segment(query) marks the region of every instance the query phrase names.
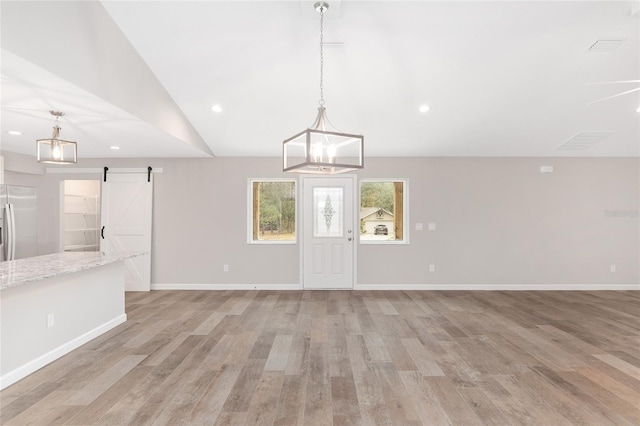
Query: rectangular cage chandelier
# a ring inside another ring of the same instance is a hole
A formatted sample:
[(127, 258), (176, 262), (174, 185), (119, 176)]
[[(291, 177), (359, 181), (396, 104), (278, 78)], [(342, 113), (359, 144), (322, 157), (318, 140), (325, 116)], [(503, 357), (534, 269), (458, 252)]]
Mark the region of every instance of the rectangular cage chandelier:
[(335, 131), (325, 130), (326, 110), (321, 105), (315, 125), (284, 141), (283, 146), (283, 171), (316, 174), (337, 174), (362, 169), (364, 165), (363, 161), (364, 137), (360, 135), (348, 134)]
[(36, 140), (36, 157), (38, 162), (53, 164), (77, 164), (77, 146), (76, 142), (64, 140), (59, 138), (61, 128), (59, 127), (58, 122), (59, 117), (63, 116), (64, 112), (53, 111), (49, 112), (56, 117), (55, 124), (53, 128), (53, 132), (51, 137), (46, 139), (40, 139)]
[(323, 32), (324, 12), (330, 7), (324, 2), (318, 2), (313, 6), (320, 14), (320, 97), (317, 117), (313, 125), (309, 128), (283, 141), (283, 172), (290, 172), (329, 175), (362, 169), (364, 165), (364, 136), (340, 132), (332, 128), (326, 114), (325, 103), (323, 95), (323, 71), (324, 67), (323, 54)]

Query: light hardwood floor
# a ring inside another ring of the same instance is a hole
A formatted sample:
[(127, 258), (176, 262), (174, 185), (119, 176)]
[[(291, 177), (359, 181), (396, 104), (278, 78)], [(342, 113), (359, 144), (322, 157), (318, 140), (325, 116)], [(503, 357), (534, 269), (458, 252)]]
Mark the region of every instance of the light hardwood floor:
[(640, 425), (640, 292), (580, 292), (274, 291), (159, 291), (127, 294), (127, 322), (10, 387), (0, 393), (0, 424), (139, 425), (154, 424), (343, 425), (539, 424)]

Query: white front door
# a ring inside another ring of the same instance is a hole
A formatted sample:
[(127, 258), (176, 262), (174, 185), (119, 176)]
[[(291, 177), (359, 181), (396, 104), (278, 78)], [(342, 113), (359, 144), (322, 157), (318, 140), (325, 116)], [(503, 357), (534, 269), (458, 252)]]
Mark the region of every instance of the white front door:
[(303, 207), (303, 262), (302, 266), (303, 288), (308, 289), (353, 289), (355, 279), (354, 268), (355, 225), (354, 216), (354, 197), (353, 192), (355, 176), (348, 177), (302, 177), (304, 209)]
[(148, 173), (108, 173), (106, 182), (102, 182), (101, 209), (101, 241), (100, 248), (101, 252), (108, 253), (123, 251), (142, 251), (148, 254), (125, 260), (125, 291), (150, 291), (152, 213), (153, 175), (148, 183)]

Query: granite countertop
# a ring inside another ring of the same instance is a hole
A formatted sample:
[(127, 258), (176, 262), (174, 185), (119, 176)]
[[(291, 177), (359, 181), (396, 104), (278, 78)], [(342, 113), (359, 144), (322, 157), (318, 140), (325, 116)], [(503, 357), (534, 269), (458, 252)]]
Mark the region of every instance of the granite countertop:
[(104, 254), (100, 252), (63, 252), (29, 258), (0, 262), (0, 290), (50, 278), (94, 268), (131, 258), (147, 254), (143, 252), (119, 252), (108, 254)]

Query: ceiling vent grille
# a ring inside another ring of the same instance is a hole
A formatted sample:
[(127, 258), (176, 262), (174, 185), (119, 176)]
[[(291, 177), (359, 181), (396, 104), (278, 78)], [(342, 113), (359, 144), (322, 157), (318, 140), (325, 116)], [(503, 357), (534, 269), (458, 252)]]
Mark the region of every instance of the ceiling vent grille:
[(622, 44), (623, 40), (598, 40), (590, 46), (587, 50), (593, 52), (613, 52)]
[(605, 131), (601, 132), (582, 132), (577, 134), (556, 148), (556, 150), (572, 151), (576, 151), (585, 150), (590, 148), (597, 143), (601, 141), (614, 134), (616, 132), (610, 131)]

